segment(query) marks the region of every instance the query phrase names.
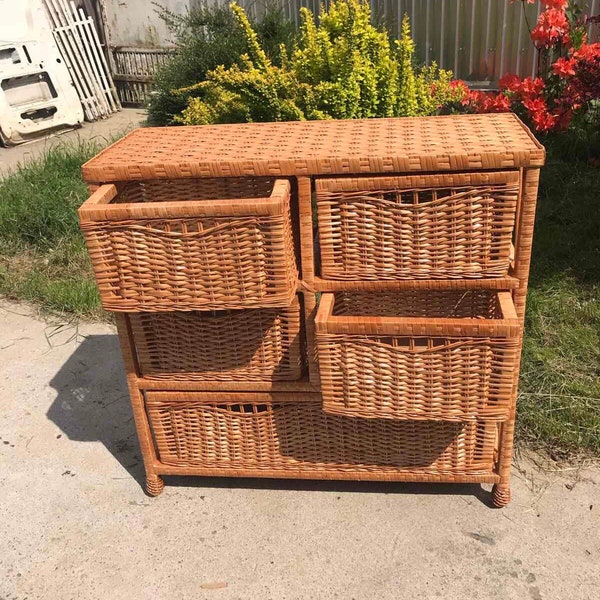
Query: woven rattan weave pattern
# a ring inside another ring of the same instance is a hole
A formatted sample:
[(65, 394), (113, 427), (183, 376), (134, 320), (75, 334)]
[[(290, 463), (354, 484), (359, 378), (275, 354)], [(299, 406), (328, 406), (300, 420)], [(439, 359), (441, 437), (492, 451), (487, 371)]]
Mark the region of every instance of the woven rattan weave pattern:
[(266, 185), (248, 178), (230, 183), (211, 179), (195, 180), (184, 186), (172, 181), (143, 185), (127, 184), (122, 199), (113, 185), (100, 187), (79, 210), (81, 225), (90, 254), (104, 309), (115, 311), (211, 310), (287, 306), (295, 294), (297, 275), (290, 210), (290, 183), (286, 180), (277, 180)]
[(324, 409), (327, 413), (366, 418), (380, 418), (459, 421), (476, 419), (503, 420), (508, 418), (512, 399), (513, 371), (517, 363), (518, 339), (462, 338), (389, 338), (323, 334), (317, 336)]
[(167, 136), (163, 128), (144, 128), (136, 130), (108, 148), (83, 166), (83, 176), (88, 183), (145, 179), (164, 179), (182, 177), (291, 176), (337, 174), (422, 172), (500, 169), (543, 165), (544, 149), (514, 115), (506, 113), (489, 115), (457, 115), (438, 117), (341, 121), (317, 121), (282, 123), (264, 123), (170, 128)]
[(299, 301), (296, 297), (289, 307), (278, 309), (257, 309), (244, 311), (204, 312), (132, 313), (130, 317), (131, 326), (142, 376), (148, 379), (192, 381), (280, 381), (300, 379), (304, 362), (302, 353), (300, 307)]
[[(317, 341), (324, 410), (329, 413), (364, 418), (382, 418), (462, 421), (471, 419), (504, 420), (509, 416), (512, 400), (514, 370), (517, 366), (519, 343), (519, 329), (510, 294), (476, 290), (462, 293), (432, 290), (386, 294), (364, 293), (345, 293), (325, 294), (317, 318)], [(415, 321), (423, 321), (418, 338), (413, 334)], [(493, 321), (506, 323), (507, 327), (499, 326)]]
[[(323, 179), (316, 182), (321, 264), (321, 276), (326, 279), (369, 280), (464, 278), (505, 276), (508, 272), (519, 185), (517, 172), (410, 177)], [(491, 180), (497, 184), (484, 183)]]
[(499, 507), (510, 500), (510, 474), (520, 356), (539, 173), (546, 152), (514, 114), (493, 114), (394, 119), (245, 124), (136, 130), (84, 165), (84, 177), (94, 194), (79, 212), (105, 307), (116, 314), (134, 417), (146, 470), (148, 494), (157, 495), (163, 490), (162, 475), (242, 476), (399, 481), (494, 482), (492, 500)]
[(455, 423), (403, 421), (361, 420), (326, 415), (318, 402), (304, 402), (230, 403), (225, 394), (209, 403), (198, 400), (190, 393), (148, 392), (146, 403), (161, 462), (178, 466), (219, 468), (225, 470), (297, 470), (303, 466), (314, 470), (347, 471), (416, 472), (447, 477), (451, 480), (453, 475), (484, 473), (491, 474), (498, 427), (493, 423)]
[[(248, 209), (251, 205), (250, 198), (267, 198), (273, 190), (274, 178), (187, 178), (131, 181), (118, 184), (119, 193), (114, 203), (163, 202), (171, 202), (181, 200), (194, 200), (247, 199)], [(222, 216), (229, 216), (224, 209)]]
[(340, 292), (336, 294), (332, 314), (336, 316), (412, 317), (441, 318), (455, 319), (459, 318), (496, 319), (502, 318), (502, 312), (498, 294), (489, 290), (427, 290), (405, 290), (396, 292), (383, 293), (379, 292)]

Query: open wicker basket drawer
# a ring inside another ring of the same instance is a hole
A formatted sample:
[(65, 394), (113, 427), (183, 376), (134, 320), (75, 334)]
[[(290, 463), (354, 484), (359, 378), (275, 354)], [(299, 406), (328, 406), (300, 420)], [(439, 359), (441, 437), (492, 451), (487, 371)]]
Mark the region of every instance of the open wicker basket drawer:
[(140, 375), (148, 380), (167, 381), (202, 381), (229, 382), (286, 381), (301, 379), (304, 364), (301, 334), (301, 315), (299, 298), (295, 297), (289, 307), (281, 308), (252, 309), (243, 311), (131, 313), (129, 317)]
[(374, 280), (484, 278), (502, 277), (508, 274), (519, 191), (519, 171), (432, 174), (386, 177), (368, 177), (320, 178), (315, 181), (320, 257), (320, 275), (325, 279), (349, 281)]
[(451, 291), (426, 290), (388, 293), (358, 292), (327, 293), (322, 295), (315, 323), (324, 411), (333, 414), (368, 418), (464, 421), (477, 419), (504, 420), (510, 415), (515, 370), (518, 366), (519, 348), (519, 324), (510, 293), (485, 290)]
[(318, 399), (298, 397), (290, 394), (232, 394), (165, 392), (146, 392), (146, 406), (159, 459), (162, 464), (184, 469), (187, 474), (209, 474), (213, 475), (374, 479), (394, 480), (457, 478), (480, 477), (481, 481), (492, 480), (495, 454), (498, 438), (498, 428), (495, 422), (475, 422), (461, 423), (414, 421), (360, 420), (325, 414)]
[(103, 305), (106, 310), (122, 312), (188, 310), (215, 310), (288, 306), (295, 294), (297, 277), (290, 211), (290, 184), (287, 179), (250, 178), (153, 180), (101, 186), (79, 209), (80, 222), (90, 254)]

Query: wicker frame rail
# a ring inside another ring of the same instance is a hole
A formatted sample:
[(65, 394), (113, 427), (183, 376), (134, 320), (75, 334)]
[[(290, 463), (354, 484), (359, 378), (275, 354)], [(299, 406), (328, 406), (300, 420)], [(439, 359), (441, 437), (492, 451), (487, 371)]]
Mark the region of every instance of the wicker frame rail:
[(186, 475), (482, 483), (493, 484), (491, 500), (498, 508), (508, 503), (520, 358), (539, 173), (546, 152), (515, 115), (497, 114), (412, 118), (136, 129), (82, 167), (93, 196), (79, 211), (105, 309), (115, 311), (133, 412), (146, 472), (146, 491), (153, 496), (163, 491), (163, 475)]

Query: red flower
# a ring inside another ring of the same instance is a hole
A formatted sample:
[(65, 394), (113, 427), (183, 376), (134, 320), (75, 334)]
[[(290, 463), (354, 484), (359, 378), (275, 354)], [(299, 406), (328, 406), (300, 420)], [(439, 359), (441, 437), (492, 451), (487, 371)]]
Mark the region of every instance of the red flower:
[(549, 112), (545, 100), (539, 98), (534, 99), (526, 99), (523, 103), (527, 109), (532, 122), (538, 131), (547, 131), (554, 127), (555, 121), (554, 117)]
[(544, 0), (543, 2), (547, 9), (548, 8), (563, 10), (565, 9), (567, 4), (568, 4), (568, 0)]
[(575, 75), (574, 64), (575, 66), (575, 60), (562, 57), (555, 61), (552, 67), (555, 74), (563, 78)]
[(522, 83), (520, 78), (516, 75), (507, 73), (499, 80), (499, 86), (501, 90), (512, 92), (516, 92), (520, 91)]
[(537, 97), (539, 98), (526, 98), (523, 102), (523, 104), (531, 114), (543, 112), (547, 111), (547, 106), (546, 102), (543, 98)]
[[(549, 58), (553, 49), (569, 48), (567, 56), (556, 59), (551, 66), (551, 72), (562, 81), (551, 78), (546, 81), (540, 77), (519, 79), (515, 74), (505, 73), (499, 82), (500, 92), (496, 94), (485, 93), (480, 91), (470, 91), (465, 94), (463, 105), (471, 112), (502, 112), (513, 108), (521, 114), (524, 110), (531, 125), (537, 132), (561, 131), (569, 128), (574, 115), (594, 109), (592, 102), (600, 100), (600, 43), (588, 44), (580, 22), (570, 23), (565, 10), (569, 4), (568, 0), (541, 0), (545, 10), (540, 15), (531, 36), (536, 46)], [(535, 0), (521, 0), (532, 5)], [(576, 42), (579, 48), (570, 47)]]
[(592, 44), (585, 44), (581, 46), (578, 50), (572, 53), (573, 58), (594, 61), (592, 60), (600, 61), (600, 43), (596, 43)]
[(521, 87), (521, 91), (524, 96), (531, 96), (538, 95), (544, 90), (545, 86), (544, 82), (541, 78), (537, 77), (534, 80), (530, 77), (526, 77), (522, 82)]
[(574, 74), (568, 80), (567, 86), (564, 92), (564, 96), (571, 107), (575, 109), (592, 100), (600, 100), (600, 43), (582, 45), (579, 50), (572, 52), (570, 59), (573, 63)]
[(482, 105), (486, 95), (482, 92), (477, 90), (468, 90), (468, 91), (465, 97), (461, 102), (462, 105), (470, 107), (478, 112), (481, 105)]
[(453, 90), (462, 92), (465, 94), (463, 95), (468, 95), (470, 91), (468, 86), (467, 85), (463, 80), (457, 79), (458, 80), (453, 80), (450, 82), (450, 86)]
[(508, 112), (510, 109), (510, 101), (508, 97), (502, 93), (495, 94), (486, 95), (482, 108), (484, 112)]
[(555, 113), (551, 113), (548, 109), (546, 101), (542, 97), (533, 98), (529, 97), (524, 100), (523, 103), (536, 130), (542, 132), (546, 132), (557, 128), (559, 125), (567, 127), (571, 117), (559, 112)]
[(553, 115), (546, 111), (539, 111), (541, 112), (534, 113), (531, 117), (534, 124), (537, 130), (542, 132), (551, 130), (555, 127), (558, 118), (557, 115)]
[(562, 41), (564, 37), (568, 34), (569, 23), (564, 11), (554, 8), (550, 8), (539, 15), (538, 21), (531, 33), (531, 37), (537, 47), (550, 47), (557, 43)]

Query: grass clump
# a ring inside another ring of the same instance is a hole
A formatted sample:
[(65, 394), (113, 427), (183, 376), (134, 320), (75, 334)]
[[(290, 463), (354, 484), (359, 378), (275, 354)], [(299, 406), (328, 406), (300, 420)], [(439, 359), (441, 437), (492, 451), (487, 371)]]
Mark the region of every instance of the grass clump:
[(51, 148), (44, 156), (0, 180), (0, 294), (9, 298), (35, 302), (43, 309), (96, 318), (102, 314), (89, 258), (78, 224), (77, 209), (90, 193), (81, 177), (81, 165), (101, 149), (99, 144), (92, 142), (82, 142), (75, 146), (68, 145)]
[(584, 451), (600, 456), (600, 212), (598, 208), (598, 191), (600, 187), (600, 169), (584, 162), (570, 163), (550, 155), (547, 166), (542, 169), (535, 231), (518, 409), (518, 429), (520, 437), (545, 448), (560, 456)]

